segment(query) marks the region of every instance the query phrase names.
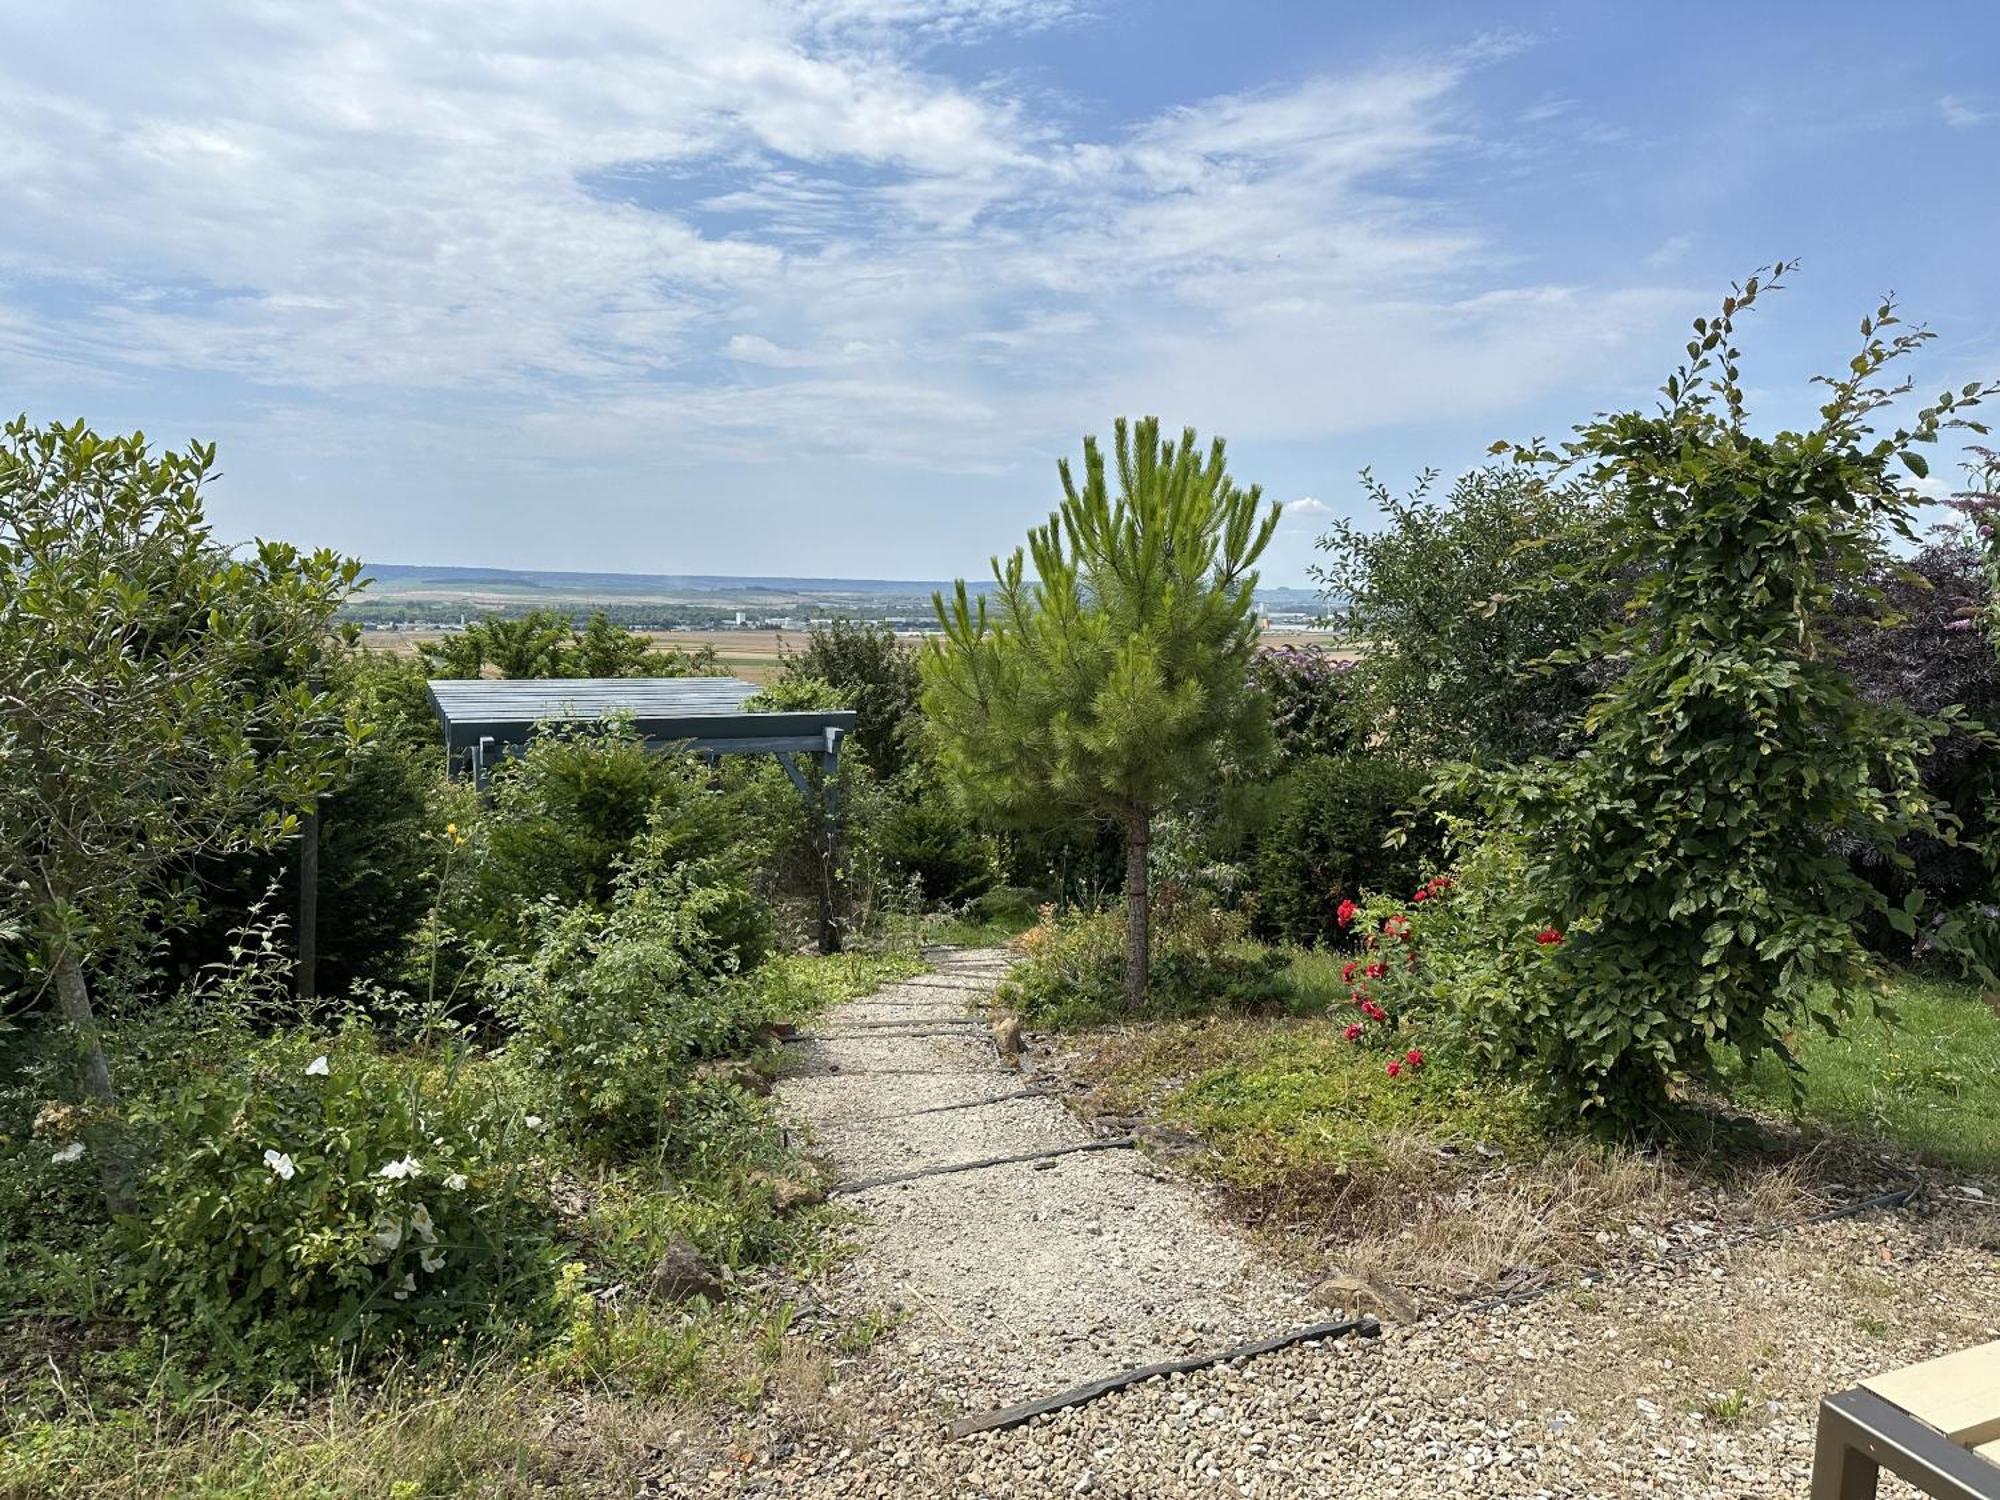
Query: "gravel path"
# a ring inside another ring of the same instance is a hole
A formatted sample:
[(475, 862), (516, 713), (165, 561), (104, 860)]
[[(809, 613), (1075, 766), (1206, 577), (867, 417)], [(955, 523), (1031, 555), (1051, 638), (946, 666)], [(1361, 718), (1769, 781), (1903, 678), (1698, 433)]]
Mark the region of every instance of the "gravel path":
[[(1130, 1366), (1227, 1346), (1327, 1317), (1297, 1285), (1203, 1211), (1192, 1190), (1129, 1149), (1062, 1155), (881, 1186), (848, 1197), (867, 1217), (857, 1254), (832, 1287), (833, 1304), (849, 1316), (875, 1314), (897, 1320), (877, 1354), (904, 1388), (923, 1391), (922, 1412), (936, 1422), (1012, 1404)], [(1053, 1100), (1023, 1093), (1023, 1076), (1002, 1063), (985, 1020), (967, 1008), (988, 995), (1010, 960), (1005, 949), (938, 950), (933, 972), (838, 1008), (815, 1026), (796, 1070), (778, 1088), (784, 1107), (811, 1126), (820, 1152), (843, 1182), (1078, 1145), (1095, 1139)]]
[[(1945, 1201), (1787, 1231), (1488, 1313), (1436, 1315), (1369, 1341), (1331, 1341), (1141, 1385), (1011, 1431), (943, 1442), (946, 1421), (1148, 1360), (1220, 1346), (1326, 1316), (1203, 1210), (1193, 1190), (1123, 1150), (930, 1178), (858, 1194), (869, 1221), (829, 1300), (842, 1319), (898, 1310), (903, 1320), (872, 1347), (803, 1372), (702, 1456), (690, 1449), (659, 1494), (790, 1497), (1328, 1497), (1796, 1497), (1806, 1492), (1817, 1398), (1872, 1373), (2000, 1335), (2000, 1206)], [(985, 1028), (954, 1024), (1001, 970), (1004, 953), (967, 951), (940, 955), (939, 972), (833, 1012), (784, 1095), (847, 1178), (1086, 1138), (1054, 1103), (1038, 1098), (918, 1115), (911, 1111), (1013, 1092), (1022, 1079), (1000, 1067)], [(906, 1027), (859, 1026), (896, 1016)], [(1884, 1496), (1911, 1494), (1885, 1478)]]

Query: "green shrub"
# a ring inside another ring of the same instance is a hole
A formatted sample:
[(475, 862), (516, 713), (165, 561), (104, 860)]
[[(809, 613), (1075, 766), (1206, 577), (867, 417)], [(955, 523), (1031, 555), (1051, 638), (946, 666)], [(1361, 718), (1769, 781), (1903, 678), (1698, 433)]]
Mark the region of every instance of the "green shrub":
[(1125, 1001), (1125, 956), (1123, 914), (1117, 910), (1052, 912), (1019, 940), (1028, 957), (1002, 987), (1001, 997), (1031, 1021), (1052, 1026), (1086, 1025), (1106, 1020), (1180, 1016), (1282, 1005), (1290, 993), (1281, 977), (1286, 956), (1249, 943), (1246, 919), (1166, 886), (1156, 893), (1147, 1004), (1141, 1015), (1133, 1015)]
[(1372, 532), (1340, 519), (1317, 542), (1330, 559), (1318, 576), (1346, 640), (1364, 652), (1359, 669), (1341, 685), (1365, 719), (1394, 730), (1396, 749), (1423, 760), (1503, 764), (1538, 753), (1567, 753), (1598, 676), (1588, 666), (1547, 661), (1604, 625), (1615, 610), (1615, 578), (1595, 568), (1603, 550), (1599, 494), (1592, 483), (1557, 483), (1520, 469), (1495, 466), (1462, 475), (1441, 503), (1429, 494), (1435, 474), (1424, 475), (1413, 494), (1399, 498), (1364, 472), (1363, 484), (1384, 522)]
[(1342, 900), (1359, 900), (1365, 891), (1411, 888), (1440, 850), (1440, 830), (1434, 818), (1419, 818), (1400, 847), (1389, 847), (1384, 843), (1422, 799), (1427, 774), (1395, 761), (1369, 756), (1309, 758), (1281, 777), (1272, 791), (1267, 824), (1257, 838), (1252, 866), (1257, 927), (1272, 937), (1305, 945), (1340, 941), (1341, 931), (1335, 917)]
[(131, 1106), (131, 1118), (144, 1150), (137, 1211), (115, 1227), (125, 1292), (136, 1313), (158, 1324), (191, 1327), (221, 1350), (274, 1371), (310, 1360), (331, 1343), (372, 1344), (401, 1332), (500, 1327), (547, 1289), (549, 1222), (520, 1175), (539, 1119), (521, 1115), (467, 1058), (387, 1054), (363, 1025), (352, 1024), (332, 1033), (291, 1032), (261, 1043), (240, 1036), (225, 1058), (191, 1063), (183, 1081)]
[(857, 716), (853, 739), (877, 774), (886, 780), (898, 777), (916, 758), (921, 683), (916, 654), (901, 643), (888, 625), (842, 620), (811, 626), (806, 648), (796, 656), (786, 656), (780, 685), (801, 679), (825, 684), (831, 691), (832, 705), (852, 709)]
[(607, 910), (548, 902), (527, 910), (524, 956), (494, 964), (486, 976), (486, 997), (510, 1036), (506, 1054), (550, 1087), (549, 1113), (567, 1129), (613, 1150), (643, 1148), (700, 1135), (689, 1115), (704, 1107), (686, 1088), (695, 1062), (747, 1047), (768, 1018), (758, 988), (737, 976), (737, 957), (719, 930), (733, 920), (741, 892), (725, 884), (703, 884), (701, 868), (690, 865), (666, 871), (630, 872)]
[(885, 867), (900, 876), (917, 880), (924, 900), (932, 904), (958, 904), (978, 897), (993, 885), (996, 874), (992, 845), (972, 828), (965, 814), (941, 786), (907, 776), (896, 789), (904, 794), (885, 808), (878, 837), (880, 856)]
[(1756, 276), (1725, 301), (1718, 318), (1696, 320), (1687, 362), (1667, 380), (1657, 409), (1606, 414), (1579, 428), (1560, 455), (1537, 446), (1523, 461), (1582, 464), (1607, 499), (1604, 564), (1633, 578), (1630, 620), (1590, 642), (1589, 655), (1619, 672), (1591, 704), (1575, 759), (1542, 762), (1490, 780), (1495, 813), (1521, 831), (1530, 854), (1524, 886), (1545, 921), (1565, 932), (1548, 984), (1514, 1037), (1518, 1062), (1532, 1077), (1552, 1079), (1563, 1101), (1643, 1128), (1695, 1086), (1721, 1084), (1720, 1056), (1791, 1058), (1790, 1035), (1816, 1022), (1832, 1027), (1870, 997), (1880, 980), (1857, 930), (1870, 910), (1911, 935), (1921, 892), (1893, 909), (1850, 868), (1848, 846), (1865, 843), (1886, 852), (1912, 834), (1951, 834), (1923, 785), (1923, 760), (1947, 723), (1865, 698), (1830, 648), (1825, 626), (1840, 580), (1862, 581), (1883, 562), (1885, 532), (1907, 535), (1918, 499), (1902, 473), (1927, 474), (1922, 448), (1994, 387), (1945, 394), (1890, 435), (1876, 435), (1875, 415), (1901, 395), (1884, 369), (1928, 336), (1890, 331), (1901, 322), (1887, 304), (1861, 322), (1862, 349), (1828, 388), (1812, 430), (1761, 436), (1747, 431), (1733, 326), (1760, 293)]
[(1353, 658), (1339, 658), (1320, 648), (1288, 646), (1260, 650), (1251, 663), (1252, 681), (1268, 700), (1275, 746), (1287, 762), (1311, 757), (1347, 755), (1363, 752), (1371, 729), (1370, 715), (1360, 690), (1364, 677)]
[(507, 763), (494, 773), (492, 808), (471, 826), (468, 859), (451, 903), (450, 920), (460, 930), (518, 952), (531, 937), (526, 913), (539, 904), (607, 906), (628, 865), (663, 873), (684, 864), (703, 866), (705, 883), (737, 892), (728, 912), (714, 915), (740, 963), (755, 963), (768, 937), (763, 918), (747, 893), (768, 841), (767, 789), (757, 782), (719, 777), (695, 757), (650, 751), (628, 724), (614, 723), (541, 732), (520, 760)]

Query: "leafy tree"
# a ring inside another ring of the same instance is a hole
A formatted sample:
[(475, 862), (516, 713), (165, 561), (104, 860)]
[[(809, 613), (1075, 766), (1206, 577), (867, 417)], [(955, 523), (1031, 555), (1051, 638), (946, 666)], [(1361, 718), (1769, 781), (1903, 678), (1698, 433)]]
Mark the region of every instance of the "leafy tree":
[(1086, 439), (1082, 485), (1061, 462), (1062, 506), (1006, 563), (994, 559), (996, 619), (983, 597), (975, 608), (961, 579), (952, 602), (934, 599), (943, 632), (925, 645), (923, 706), (940, 739), (942, 764), (976, 814), (1025, 823), (1109, 821), (1123, 828), (1126, 846), (1126, 995), (1134, 1009), (1143, 1004), (1149, 969), (1147, 852), (1154, 813), (1194, 799), (1213, 783), (1221, 765), (1249, 759), (1270, 738), (1265, 705), (1248, 680), (1256, 636), (1253, 568), (1277, 524), (1279, 507), (1260, 512), (1261, 491), (1239, 488), (1227, 475), (1221, 439), (1202, 456), (1191, 428), (1176, 442), (1160, 440), (1157, 418), (1115, 424), (1116, 497), (1095, 439)]
[[(321, 798), (317, 876), (317, 977), (320, 994), (338, 995), (360, 980), (393, 985), (401, 978), (412, 940), (435, 898), (437, 837), (451, 812), (439, 802), (444, 753), (439, 727), (425, 689), (422, 667), (410, 657), (352, 649), (328, 660), (321, 675), (342, 717), (368, 725), (371, 733), (340, 768), (337, 778)], [(209, 965), (227, 962), (248, 908), (274, 894), (276, 908), (291, 914), (298, 887), (300, 847), (289, 845), (202, 857), (169, 872), (160, 901), (177, 919), (164, 927), (165, 946), (146, 955), (153, 975), (189, 981)], [(190, 922), (177, 915), (191, 904), (197, 915)]]
[(594, 678), (723, 675), (713, 645), (690, 651), (656, 648), (645, 634), (623, 630), (601, 611), (593, 614), (581, 632), (569, 618), (551, 609), (537, 609), (515, 619), (495, 614), (469, 623), (464, 629), (417, 647), (428, 673), (443, 678), (477, 678), (490, 666), (502, 678)]
[(1987, 583), (1986, 608), (1964, 618), (1978, 621), (1995, 648), (2000, 650), (2000, 451), (1973, 444), (1965, 468), (1967, 488), (1952, 495), (1952, 505), (1967, 516), (1978, 544), (1980, 564)]
[(1365, 748), (1369, 728), (1356, 691), (1361, 675), (1353, 658), (1337, 658), (1322, 650), (1288, 645), (1260, 650), (1252, 661), (1253, 680), (1269, 701), (1273, 734), (1280, 755), (1287, 761), (1349, 754)]
[(922, 683), (915, 653), (898, 640), (893, 630), (885, 625), (840, 619), (811, 627), (804, 651), (785, 657), (784, 676), (816, 680), (832, 686), (840, 704), (856, 711), (855, 739), (875, 773), (885, 780), (894, 779), (911, 763)]
[[(1929, 337), (1898, 329), (1893, 304), (1862, 320), (1862, 349), (1829, 387), (1817, 427), (1763, 438), (1747, 431), (1734, 325), (1783, 275), (1784, 265), (1733, 290), (1714, 319), (1696, 319), (1686, 361), (1666, 383), (1657, 411), (1600, 415), (1554, 453), (1539, 442), (1515, 453), (1530, 465), (1576, 465), (1606, 498), (1605, 565), (1634, 579), (1629, 618), (1596, 636), (1588, 651), (1624, 669), (1592, 702), (1574, 761), (1545, 760), (1494, 780), (1502, 810), (1525, 837), (1524, 926), (1563, 935), (1547, 983), (1525, 983), (1507, 1000), (1496, 1045), (1551, 1072), (1577, 1104), (1635, 1122), (1699, 1082), (1716, 1082), (1713, 1045), (1789, 1059), (1786, 1035), (1809, 1018), (1834, 1026), (1873, 975), (1856, 922), (1883, 899), (1851, 870), (1838, 841), (1862, 840), (1888, 851), (1907, 834), (1940, 826), (1922, 783), (1922, 758), (1944, 725), (1865, 697), (1828, 648), (1825, 625), (1840, 580), (1863, 580), (1881, 561), (1884, 529), (1909, 537), (1914, 496), (1897, 469), (1928, 472), (1921, 450), (1992, 387), (1945, 394), (1889, 436), (1875, 436), (1873, 417), (1908, 387), (1883, 385), (1882, 369)], [(1889, 920), (1909, 932), (1914, 913), (1894, 908)]]
[[(2000, 657), (1972, 625), (1986, 610), (1991, 590), (1981, 571), (1979, 554), (1963, 532), (1939, 536), (1908, 559), (1887, 559), (1872, 571), (1864, 590), (1842, 589), (1828, 627), (1829, 644), (1864, 695), (1875, 702), (1900, 704), (1920, 715), (1937, 716), (1955, 705), (1983, 726), (2000, 725)], [(1919, 830), (1897, 847), (1908, 863), (1896, 862), (1864, 842), (1854, 845), (1850, 856), (1858, 871), (1898, 902), (1914, 887), (1922, 890), (1933, 921), (1941, 921), (1952, 908), (1991, 899), (1995, 858), (1988, 809), (2000, 789), (1991, 738), (1974, 724), (1957, 723), (1931, 747), (1923, 762), (1924, 786), (1932, 801), (1949, 809), (1959, 824), (1959, 837), (1951, 841)], [(1909, 947), (1907, 940), (1892, 943), (1884, 922), (1870, 937), (1875, 946)]]
[(84, 1086), (100, 1117), (95, 1139), (109, 1202), (126, 1203), (124, 1158), (115, 1127), (116, 1096), (91, 997), (91, 968), (144, 927), (165, 871), (210, 853), (273, 845), (296, 831), (297, 813), (332, 783), (344, 754), (329, 693), (314, 689), (331, 616), (359, 577), (359, 563), (266, 541), (244, 558), (213, 540), (200, 494), (214, 461), (213, 446), (153, 453), (142, 436), (100, 437), (81, 424), (32, 427), (24, 417), (9, 423), (0, 442), (0, 914), (20, 924), (34, 970), (49, 982), (82, 1047)]
[(1355, 691), (1367, 718), (1390, 731), (1388, 749), (1406, 759), (1500, 764), (1572, 746), (1577, 722), (1594, 689), (1588, 663), (1536, 667), (1606, 623), (1613, 605), (1608, 579), (1598, 569), (1597, 507), (1588, 485), (1553, 483), (1519, 468), (1487, 467), (1461, 477), (1441, 502), (1431, 496), (1436, 474), (1426, 473), (1410, 496), (1398, 497), (1364, 471), (1363, 484), (1384, 518), (1374, 531), (1340, 519), (1317, 542), (1330, 560), (1314, 571), (1338, 626), (1365, 654)]

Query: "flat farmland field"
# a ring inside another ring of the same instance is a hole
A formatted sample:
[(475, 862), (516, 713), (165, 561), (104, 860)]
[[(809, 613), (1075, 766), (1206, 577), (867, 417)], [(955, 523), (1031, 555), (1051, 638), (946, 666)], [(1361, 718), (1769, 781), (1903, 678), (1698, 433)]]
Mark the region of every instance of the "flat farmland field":
[[(709, 630), (705, 631), (640, 631), (653, 645), (663, 650), (697, 651), (707, 644), (715, 647), (720, 665), (736, 676), (761, 684), (776, 676), (783, 653), (802, 653), (807, 643), (806, 631)], [(439, 641), (448, 633), (441, 629), (368, 630), (362, 640), (369, 649), (400, 655), (413, 655), (420, 643)]]
[[(761, 685), (776, 676), (784, 655), (803, 653), (809, 638), (804, 630), (748, 630), (639, 631), (658, 648), (694, 651), (712, 644), (720, 665), (733, 675)], [(413, 655), (419, 643), (439, 640), (448, 632), (438, 629), (371, 630), (362, 637), (367, 648), (394, 654)], [(1322, 651), (1337, 659), (1355, 659), (1362, 653), (1347, 645), (1336, 646), (1326, 634), (1307, 631), (1271, 631), (1262, 635), (1262, 644)], [(914, 643), (920, 636), (903, 637)]]

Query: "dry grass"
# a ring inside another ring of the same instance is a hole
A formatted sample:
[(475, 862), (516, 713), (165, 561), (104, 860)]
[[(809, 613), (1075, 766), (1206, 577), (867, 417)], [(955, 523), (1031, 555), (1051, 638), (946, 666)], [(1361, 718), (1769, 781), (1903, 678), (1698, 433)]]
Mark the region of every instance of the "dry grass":
[(1546, 1133), (1526, 1096), (1435, 1068), (1417, 1086), (1390, 1084), (1373, 1055), (1345, 1045), (1323, 1020), (1229, 1018), (1157, 1026), (1108, 1028), (1075, 1036), (1064, 1058), (1080, 1113), (1154, 1117), (1195, 1132), (1209, 1149), (1191, 1164), (1214, 1183), (1227, 1212), (1310, 1264), (1400, 1287), (1433, 1304), (1519, 1290), (1589, 1272), (1677, 1257), (1743, 1231), (1820, 1211), (1855, 1185), (1878, 1183), (1891, 1174), (1877, 1158), (1834, 1139), (1772, 1122), (1718, 1122), (1711, 1137), (1660, 1150)]

